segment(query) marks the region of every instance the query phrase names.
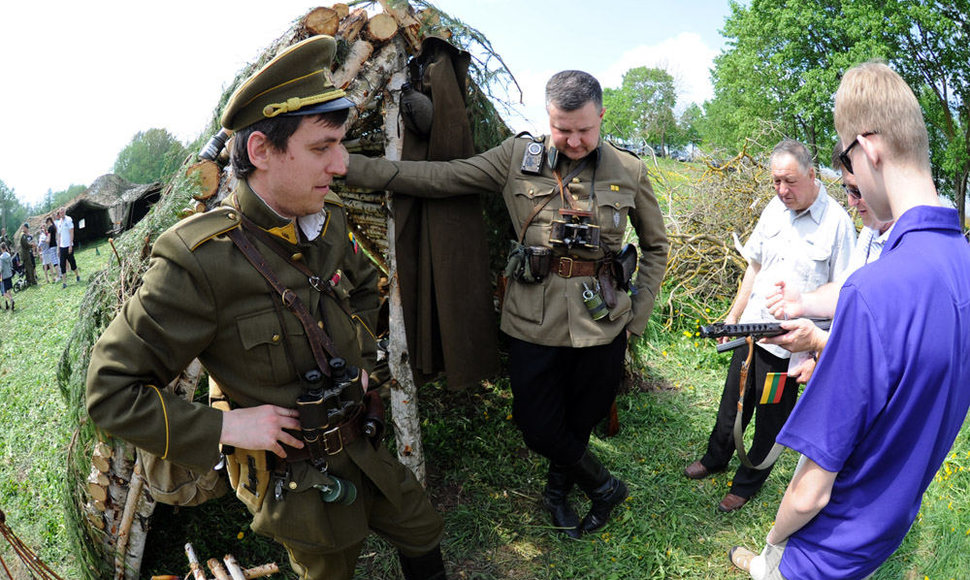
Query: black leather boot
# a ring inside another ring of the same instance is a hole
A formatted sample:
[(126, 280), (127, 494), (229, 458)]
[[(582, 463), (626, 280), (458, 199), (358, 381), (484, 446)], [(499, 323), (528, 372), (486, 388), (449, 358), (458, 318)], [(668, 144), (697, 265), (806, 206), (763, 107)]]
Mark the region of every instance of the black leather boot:
[(568, 501), (568, 495), (573, 485), (568, 467), (554, 462), (550, 462), (547, 484), (542, 497), (542, 505), (551, 514), (553, 524), (570, 538), (578, 539), (581, 535), (577, 528), (579, 524), (579, 517)]
[(427, 553), (416, 557), (409, 557), (400, 552), (398, 553), (403, 574), (405, 580), (447, 580), (446, 574), (443, 563), (441, 551), (439, 545)]
[(579, 462), (570, 467), (570, 471), (576, 484), (584, 491), (591, 501), (591, 508), (580, 524), (579, 529), (581, 533), (592, 533), (604, 527), (608, 522), (612, 509), (623, 502), (629, 494), (626, 484), (621, 480), (613, 476), (588, 449), (582, 457)]

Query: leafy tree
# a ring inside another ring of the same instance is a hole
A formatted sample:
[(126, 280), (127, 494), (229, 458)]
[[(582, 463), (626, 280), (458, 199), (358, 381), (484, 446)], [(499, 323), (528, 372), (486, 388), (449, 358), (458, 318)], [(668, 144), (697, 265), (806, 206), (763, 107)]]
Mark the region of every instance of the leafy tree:
[(698, 144), (702, 141), (701, 133), (701, 129), (705, 120), (704, 112), (698, 104), (692, 102), (681, 115), (678, 121), (676, 135), (675, 143), (679, 145)]
[(6, 228), (8, 236), (12, 238), (18, 226), (23, 223), (27, 216), (27, 208), (23, 206), (17, 197), (14, 190), (6, 185), (1, 179), (0, 182), (0, 228)]
[(187, 153), (185, 146), (166, 130), (153, 128), (136, 134), (131, 141), (119, 154), (114, 166), (114, 173), (132, 183), (150, 183), (158, 181), (166, 181), (180, 166)]
[(620, 89), (605, 88), (603, 92), (603, 103), (606, 110), (603, 123), (603, 132), (607, 135), (625, 142), (630, 142), (636, 140), (637, 130), (633, 123), (632, 116), (628, 114), (629, 104), (625, 98), (626, 94)]
[(724, 33), (730, 47), (716, 59), (712, 75), (716, 97), (707, 107), (707, 137), (717, 145), (731, 149), (738, 149), (748, 137), (758, 134), (765, 121), (777, 123), (783, 132), (806, 143), (818, 159), (828, 159), (835, 137), (832, 116), (833, 97), (842, 71), (855, 63), (889, 53), (883, 41), (865, 34), (882, 21), (882, 11), (849, 10), (852, 1), (832, 0), (791, 0), (782, 3), (765, 0), (753, 0), (748, 4), (731, 2), (732, 13), (725, 22)]
[(867, 32), (873, 36), (880, 35), (882, 42), (892, 47), (892, 64), (914, 89), (922, 104), (930, 135), (932, 159), (937, 184), (942, 192), (953, 197), (960, 215), (964, 217), (968, 177), (970, 173), (970, 0), (890, 0), (884, 1), (864, 0), (865, 10), (883, 10), (884, 20), (873, 26)]
[[(83, 185), (72, 184), (65, 190), (55, 192), (50, 194), (51, 200), (50, 205), (48, 210), (59, 207), (66, 204), (88, 189), (88, 187)], [(47, 203), (45, 197), (45, 204)]]
[(706, 104), (705, 139), (718, 146), (737, 150), (747, 138), (757, 135), (766, 123), (777, 127), (786, 135), (804, 141), (821, 161), (827, 159), (836, 139), (832, 119), (833, 96), (843, 71), (855, 64), (876, 58), (888, 61), (908, 82), (921, 101), (930, 136), (931, 153), (937, 186), (943, 194), (952, 196), (963, 216), (970, 170), (970, 0), (790, 0), (782, 3), (754, 0), (746, 5), (734, 1), (723, 31), (730, 47), (716, 59), (713, 77), (716, 98)]
[(673, 77), (663, 69), (643, 67), (628, 70), (624, 75), (621, 88), (604, 90), (604, 104), (607, 109), (606, 132), (629, 141), (642, 140), (659, 145), (664, 151), (671, 133), (676, 131), (677, 123), (673, 110), (676, 103), (676, 89)]

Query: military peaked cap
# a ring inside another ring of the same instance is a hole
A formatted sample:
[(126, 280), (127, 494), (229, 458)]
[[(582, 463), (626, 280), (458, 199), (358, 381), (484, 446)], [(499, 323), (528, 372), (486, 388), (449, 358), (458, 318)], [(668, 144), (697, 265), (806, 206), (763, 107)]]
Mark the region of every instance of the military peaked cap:
[(311, 115), (351, 108), (355, 105), (345, 97), (345, 92), (335, 87), (331, 75), (331, 66), (336, 48), (336, 41), (330, 36), (318, 35), (294, 44), (275, 57), (249, 78), (233, 93), (220, 120), (226, 129), (237, 131), (261, 120), (278, 116)]

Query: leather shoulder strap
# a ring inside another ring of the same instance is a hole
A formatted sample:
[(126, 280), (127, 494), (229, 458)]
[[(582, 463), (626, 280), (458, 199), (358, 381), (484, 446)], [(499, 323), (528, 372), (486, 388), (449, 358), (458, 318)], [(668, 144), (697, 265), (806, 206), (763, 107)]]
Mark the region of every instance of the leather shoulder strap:
[(260, 252), (245, 235), (240, 227), (227, 232), (230, 238), (252, 265), (280, 295), (283, 303), (298, 319), (303, 326), (316, 362), (320, 371), (329, 377), (330, 371), (327, 355), (334, 357), (338, 356), (334, 344), (321, 325), (316, 323), (311, 314), (297, 294), (285, 287), (269, 266)]

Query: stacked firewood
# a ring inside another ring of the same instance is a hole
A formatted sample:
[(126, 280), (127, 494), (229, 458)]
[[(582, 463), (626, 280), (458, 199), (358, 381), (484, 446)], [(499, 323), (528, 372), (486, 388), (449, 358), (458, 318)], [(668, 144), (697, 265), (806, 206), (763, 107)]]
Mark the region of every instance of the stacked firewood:
[[(350, 113), (345, 147), (352, 153), (384, 155), (388, 138), (385, 132), (386, 101), (391, 98), (391, 76), (404, 70), (407, 58), (419, 51), (422, 38), (429, 32), (448, 39), (450, 32), (441, 27), (439, 14), (430, 8), (418, 13), (405, 4), (392, 6), (388, 0), (378, 0), (353, 9), (342, 3), (313, 9), (301, 19), (300, 23), (266, 52), (267, 59), (291, 44), (313, 35), (325, 34), (336, 37), (338, 44), (332, 72), (333, 83), (347, 92), (347, 97), (357, 105)], [(339, 191), (359, 241), (387, 272), (387, 218), (383, 192), (352, 189), (337, 183), (334, 188)], [(205, 210), (223, 198), (233, 188), (232, 178), (224, 171), (229, 158), (225, 148), (214, 159), (201, 161), (187, 170), (199, 180), (202, 192), (196, 196), (197, 204), (184, 210), (184, 215)], [(383, 12), (374, 12), (379, 5)]]

